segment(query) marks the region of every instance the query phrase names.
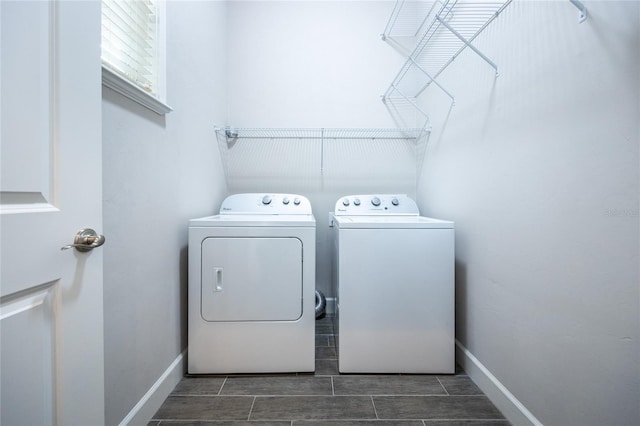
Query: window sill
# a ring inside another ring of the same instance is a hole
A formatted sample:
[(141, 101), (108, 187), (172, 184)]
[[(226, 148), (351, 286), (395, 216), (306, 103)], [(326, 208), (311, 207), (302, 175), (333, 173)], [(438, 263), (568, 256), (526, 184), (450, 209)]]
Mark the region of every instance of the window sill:
[(172, 108), (156, 98), (147, 93), (119, 75), (102, 65), (102, 84), (145, 107), (159, 115), (164, 115), (172, 111)]

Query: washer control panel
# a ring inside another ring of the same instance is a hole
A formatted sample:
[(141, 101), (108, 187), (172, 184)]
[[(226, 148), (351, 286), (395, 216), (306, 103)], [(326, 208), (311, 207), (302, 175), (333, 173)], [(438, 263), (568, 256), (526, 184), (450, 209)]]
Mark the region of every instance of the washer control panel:
[(368, 195), (351, 195), (342, 197), (337, 201), (334, 212), (335, 215), (420, 215), (416, 202), (405, 194), (370, 194)]
[(308, 215), (312, 214), (311, 204), (307, 198), (301, 195), (295, 194), (275, 194), (271, 193), (267, 194), (261, 193), (244, 193), (242, 194), (235, 194), (227, 197), (223, 202), (220, 209), (220, 214), (293, 214)]

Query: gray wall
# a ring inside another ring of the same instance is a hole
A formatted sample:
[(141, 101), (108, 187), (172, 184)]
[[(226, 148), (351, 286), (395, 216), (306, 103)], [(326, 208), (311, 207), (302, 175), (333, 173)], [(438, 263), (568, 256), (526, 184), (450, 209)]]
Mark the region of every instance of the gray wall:
[(221, 123), (226, 117), (226, 4), (221, 2), (167, 2), (167, 103), (175, 110), (162, 118), (108, 89), (103, 89), (104, 225), (104, 232), (108, 241), (104, 248), (104, 279), (106, 423), (118, 424), (186, 347), (187, 226), (190, 218), (212, 214), (227, 193), (213, 128), (214, 123)]
[(393, 9), (393, 1), (242, 1), (229, 3), (229, 123), (238, 127), (390, 127), (393, 123), (380, 99), (390, 80), (404, 60), (379, 38)]
[(456, 258), (457, 339), (544, 425), (613, 425), (636, 424), (640, 418), (639, 405), (639, 221), (640, 3), (622, 2), (586, 2), (589, 18), (579, 25), (576, 10), (569, 2), (514, 2), (477, 41), (477, 46), (498, 64), (501, 76), (494, 78), (493, 69), (468, 50), (442, 76), (441, 83), (457, 97), (454, 108), (434, 89), (421, 100), (433, 119), (434, 130), (417, 196), (423, 213), (456, 221)]
[[(228, 116), (230, 126), (256, 128), (395, 128), (395, 124), (380, 98), (405, 59), (379, 38), (395, 5), (390, 1), (243, 1), (229, 3), (229, 91)], [(320, 171), (320, 145), (273, 141), (268, 141), (248, 147), (237, 143), (229, 153), (233, 168), (228, 183), (230, 192), (290, 192), (303, 194), (310, 199), (317, 222), (317, 263), (316, 286), (330, 297), (330, 249), (328, 217), (339, 197), (349, 194), (391, 192), (415, 194), (417, 176), (414, 156), (397, 154), (403, 147), (383, 142), (364, 141), (328, 143), (324, 148), (324, 171)], [(301, 164), (310, 164), (300, 173), (295, 172)]]

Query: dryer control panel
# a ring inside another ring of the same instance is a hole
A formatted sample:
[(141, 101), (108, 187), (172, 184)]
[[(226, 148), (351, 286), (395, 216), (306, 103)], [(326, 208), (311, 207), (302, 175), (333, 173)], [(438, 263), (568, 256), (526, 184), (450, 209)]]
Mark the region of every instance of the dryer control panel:
[(336, 216), (343, 215), (404, 215), (419, 216), (419, 210), (415, 201), (405, 194), (370, 194), (366, 195), (351, 195), (342, 197), (336, 202), (334, 213)]
[(252, 214), (271, 215), (312, 215), (312, 209), (309, 201), (306, 197), (297, 194), (263, 193), (243, 193), (229, 196), (223, 201), (220, 210), (220, 215), (231, 214), (237, 214), (248, 215)]

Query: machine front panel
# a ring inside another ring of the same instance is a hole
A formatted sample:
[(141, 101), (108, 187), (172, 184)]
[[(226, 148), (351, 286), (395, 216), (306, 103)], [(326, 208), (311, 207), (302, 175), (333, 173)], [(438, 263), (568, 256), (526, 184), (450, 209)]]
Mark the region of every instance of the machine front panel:
[(209, 237), (202, 240), (201, 263), (201, 315), (204, 321), (212, 322), (292, 321), (296, 321), (302, 316), (303, 282), (303, 246), (300, 239), (293, 237)]

